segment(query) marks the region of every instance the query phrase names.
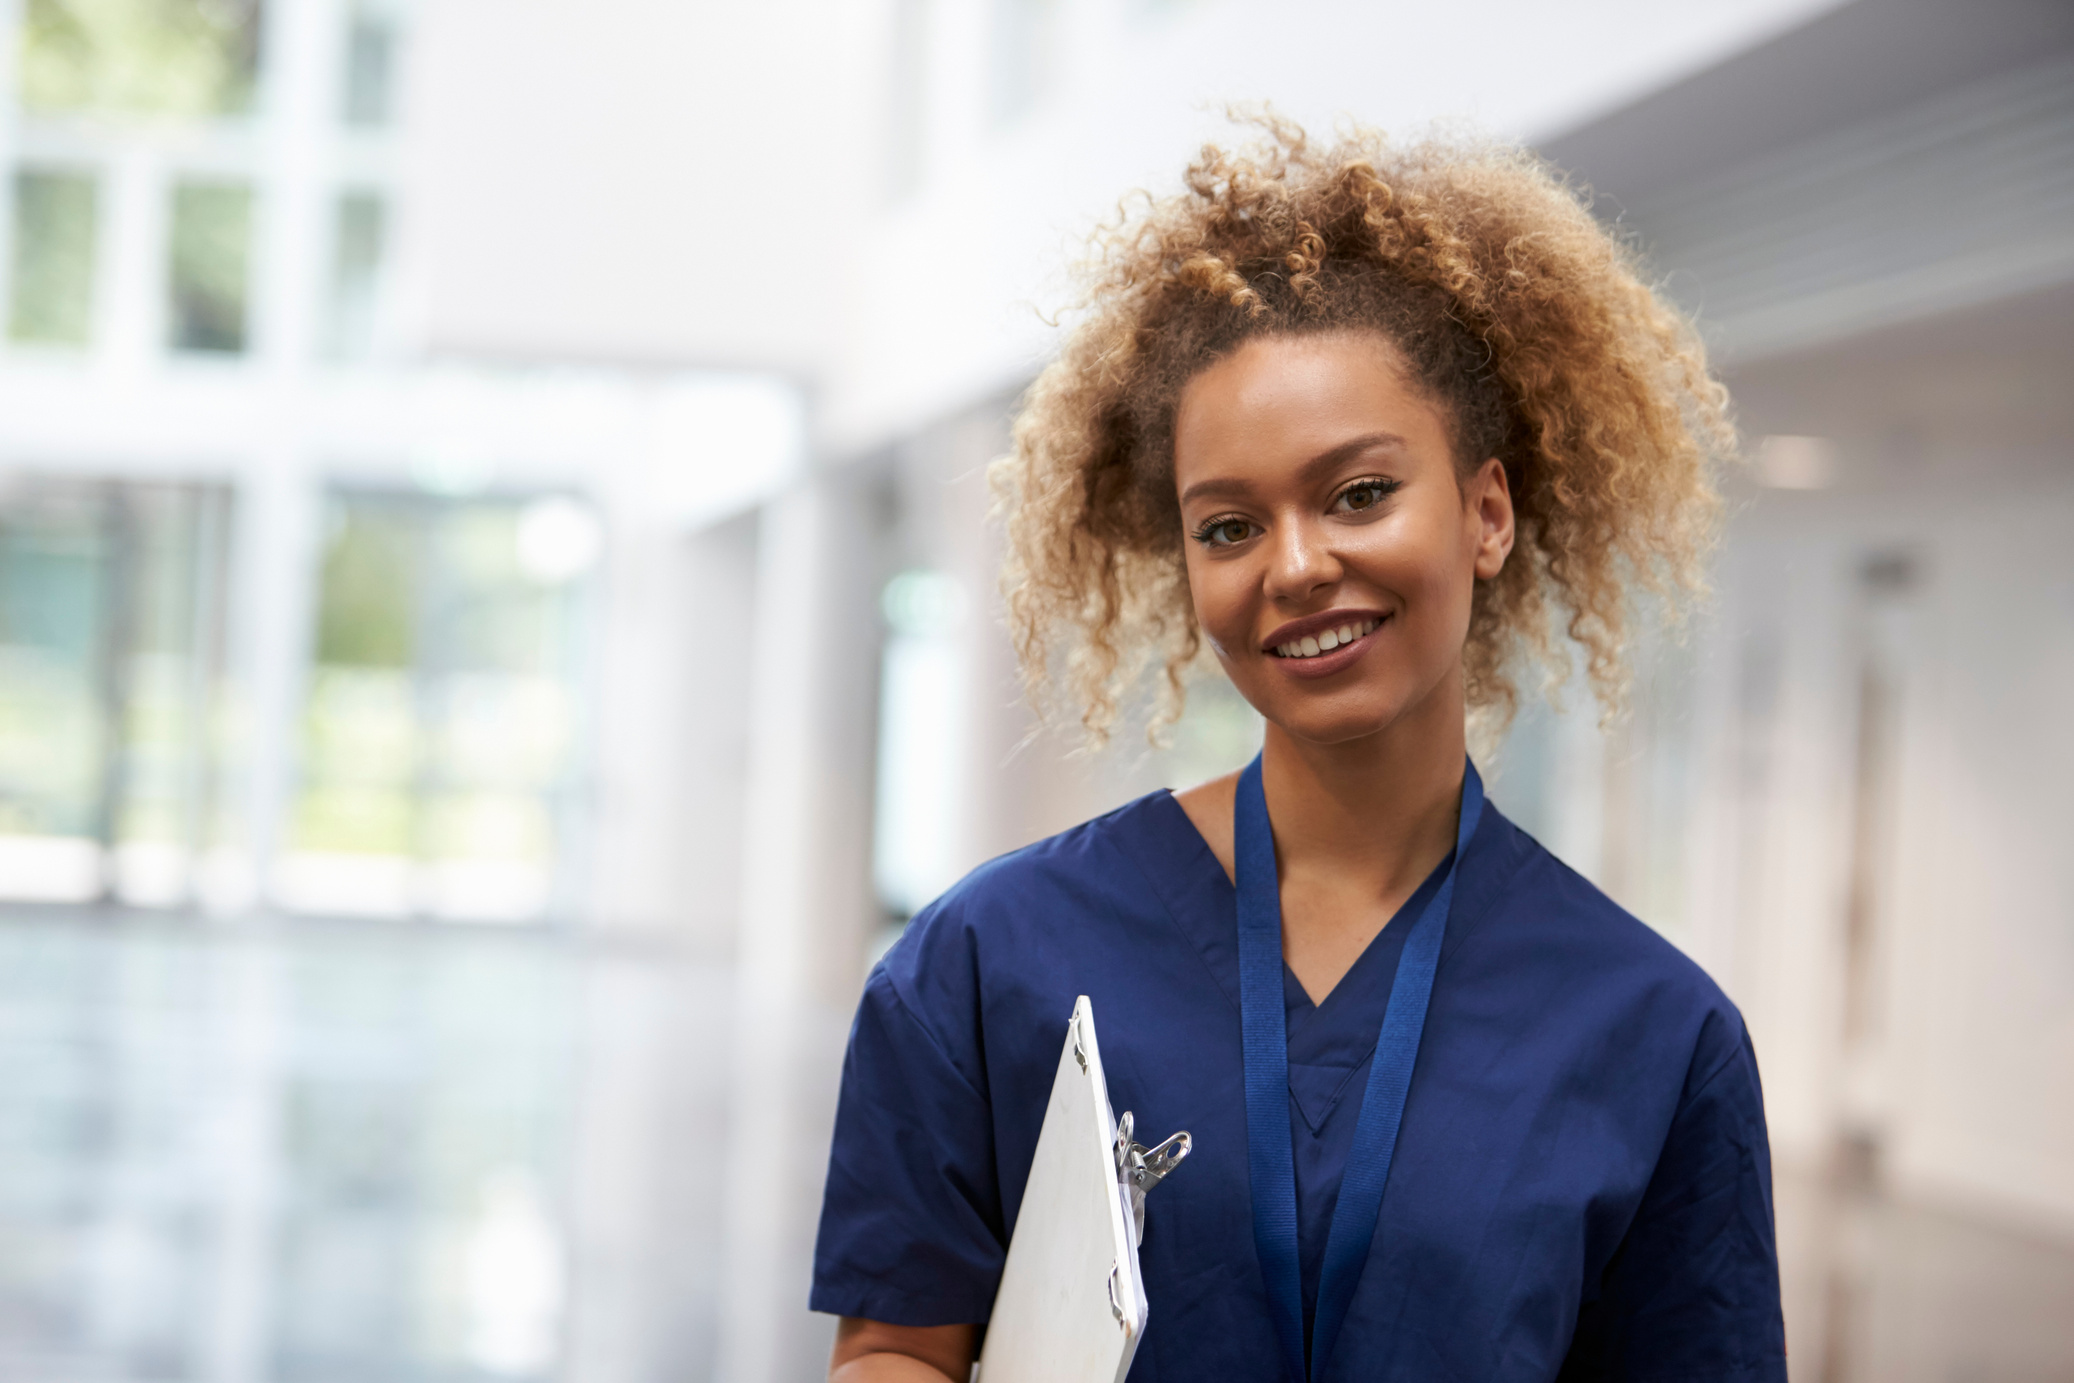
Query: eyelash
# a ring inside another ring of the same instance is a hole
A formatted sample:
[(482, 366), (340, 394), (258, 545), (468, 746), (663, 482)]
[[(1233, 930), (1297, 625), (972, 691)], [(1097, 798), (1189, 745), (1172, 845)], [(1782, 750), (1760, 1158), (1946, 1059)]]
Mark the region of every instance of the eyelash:
[[(1375, 497), (1369, 503), (1347, 511), (1354, 513), (1367, 512), (1400, 488), (1403, 482), (1386, 477), (1368, 477), (1350, 483), (1334, 495), (1331, 505), (1335, 508), (1350, 495), (1366, 490), (1376, 491)], [(1210, 518), (1197, 527), (1191, 535), (1193, 540), (1206, 546), (1228, 546), (1243, 539), (1234, 539), (1229, 543), (1219, 545), (1212, 540), (1218, 530), (1234, 524), (1252, 525), (1250, 520), (1238, 515), (1227, 514)]]
[(1351, 483), (1336, 494), (1332, 503), (1336, 506), (1350, 495), (1363, 490), (1372, 490), (1376, 492), (1375, 498), (1368, 504), (1348, 512), (1362, 512), (1373, 507), (1401, 488), (1403, 482), (1387, 477), (1367, 477)]
[[(1191, 535), (1195, 541), (1205, 546), (1232, 545), (1213, 543), (1212, 537), (1219, 529), (1238, 524), (1251, 525), (1251, 521), (1239, 516), (1226, 515), (1211, 518), (1196, 528)], [(1233, 544), (1242, 539), (1233, 539)]]

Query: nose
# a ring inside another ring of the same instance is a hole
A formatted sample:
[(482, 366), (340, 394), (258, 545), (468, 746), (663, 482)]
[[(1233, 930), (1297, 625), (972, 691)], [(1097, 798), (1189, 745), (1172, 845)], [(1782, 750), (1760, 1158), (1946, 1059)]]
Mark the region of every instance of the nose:
[(1322, 588), (1335, 584), (1342, 576), (1341, 565), (1320, 528), (1305, 517), (1284, 516), (1275, 523), (1269, 538), (1269, 560), (1265, 585), (1266, 595), (1278, 602), (1302, 604)]

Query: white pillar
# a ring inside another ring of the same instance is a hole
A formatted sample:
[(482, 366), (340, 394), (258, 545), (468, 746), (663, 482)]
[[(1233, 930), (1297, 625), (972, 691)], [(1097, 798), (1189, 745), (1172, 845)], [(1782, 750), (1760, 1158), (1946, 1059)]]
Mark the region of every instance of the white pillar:
[(321, 250), (331, 242), (327, 220), (331, 204), (324, 185), (338, 106), (336, 95), (344, 10), (336, 0), (276, 0), (265, 10), (264, 143), (254, 181), (255, 204), (248, 274), (248, 352), (285, 383), (303, 383), (317, 342), (316, 321), (326, 282)]
[(826, 476), (794, 487), (763, 509), (758, 538), (741, 910), (738, 946), (729, 1153), (722, 1191), (725, 1253), (717, 1376), (724, 1383), (762, 1383), (822, 1376), (830, 1335), (830, 1323), (807, 1312), (811, 1257), (843, 1042), (861, 979), (864, 939), (875, 917), (867, 870), (877, 629), (872, 510), (857, 484)]

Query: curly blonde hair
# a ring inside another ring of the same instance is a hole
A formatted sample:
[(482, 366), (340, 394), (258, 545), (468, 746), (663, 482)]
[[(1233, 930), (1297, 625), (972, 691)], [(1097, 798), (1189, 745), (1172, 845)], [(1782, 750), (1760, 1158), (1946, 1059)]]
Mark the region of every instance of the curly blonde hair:
[(1478, 584), (1464, 656), (1468, 707), (1508, 718), (1518, 703), (1511, 665), (1523, 650), (1559, 680), (1569, 660), (1552, 635), (1551, 605), (1560, 609), (1602, 705), (1610, 714), (1624, 698), (1630, 588), (1651, 592), (1674, 617), (1702, 586), (1700, 566), (1720, 509), (1712, 471), (1735, 446), (1726, 400), (1690, 324), (1642, 279), (1633, 253), (1600, 226), (1570, 186), (1527, 151), (1485, 144), (1432, 141), (1399, 146), (1363, 130), (1316, 150), (1294, 124), (1266, 117), (1261, 145), (1238, 153), (1208, 145), (1186, 173), (1186, 192), (1147, 205), (1096, 235), (1081, 319), (1027, 394), (993, 481), (1008, 523), (1004, 585), (1011, 630), (1032, 699), (1048, 710), (1064, 690), (1093, 742), (1107, 738), (1134, 684), (1156, 665), (1163, 674), (1153, 730), (1179, 716), (1186, 673), (1201, 651), (1172, 476), (1172, 427), (1181, 390), (1194, 375), (1251, 337), (1374, 330), (1393, 344), (1407, 374), (1447, 416), (1462, 473), (1495, 456), (1507, 471), (1516, 511), (1517, 547), (1499, 577)]

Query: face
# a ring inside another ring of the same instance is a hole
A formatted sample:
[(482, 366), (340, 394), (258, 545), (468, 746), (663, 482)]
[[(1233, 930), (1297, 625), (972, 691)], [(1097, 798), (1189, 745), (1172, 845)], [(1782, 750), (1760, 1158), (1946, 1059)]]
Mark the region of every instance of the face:
[(1355, 333), (1255, 339), (1196, 375), (1181, 395), (1175, 426), (1175, 479), (1187, 543), (1187, 567), (1197, 619), (1235, 686), (1274, 726), (1309, 743), (1334, 744), (1380, 733), (1422, 711), (1462, 715), (1462, 660), (1476, 580), (1496, 577), (1513, 543), (1513, 515), (1503, 467), (1492, 458), (1464, 475), (1455, 463), (1446, 416), (1407, 379), (1390, 344), (1377, 334)]

